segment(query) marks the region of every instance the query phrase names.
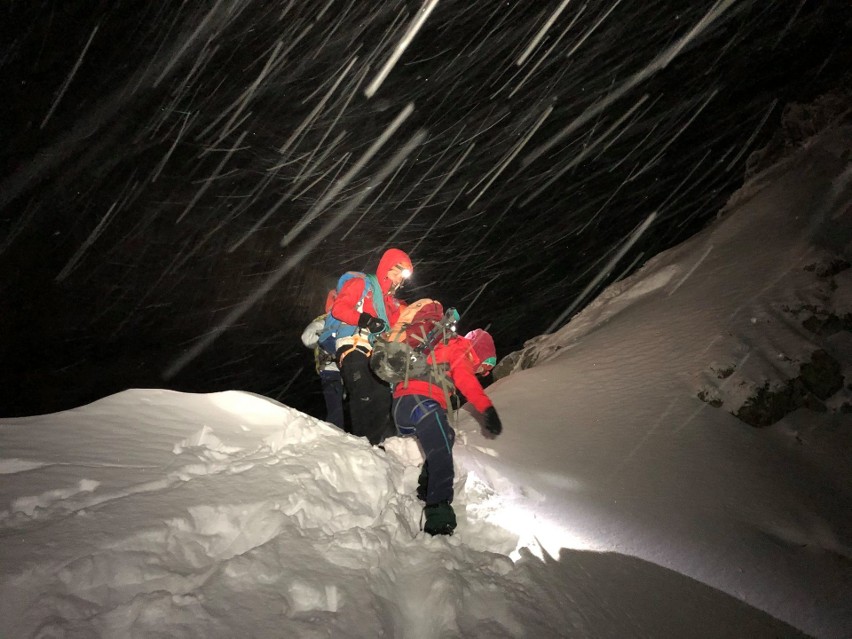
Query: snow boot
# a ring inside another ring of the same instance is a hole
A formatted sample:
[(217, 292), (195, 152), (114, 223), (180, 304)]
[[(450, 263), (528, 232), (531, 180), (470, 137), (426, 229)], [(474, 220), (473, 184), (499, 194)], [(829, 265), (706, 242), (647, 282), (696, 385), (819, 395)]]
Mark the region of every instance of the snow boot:
[(453, 509), (447, 500), (436, 504), (428, 505), (424, 509), (426, 520), (423, 530), (430, 535), (452, 535), (457, 524), (455, 514)]
[(429, 475), (427, 462), (424, 462), (418, 480), (416, 495), (419, 500), (425, 502), (426, 500), (428, 488), (428, 479)]

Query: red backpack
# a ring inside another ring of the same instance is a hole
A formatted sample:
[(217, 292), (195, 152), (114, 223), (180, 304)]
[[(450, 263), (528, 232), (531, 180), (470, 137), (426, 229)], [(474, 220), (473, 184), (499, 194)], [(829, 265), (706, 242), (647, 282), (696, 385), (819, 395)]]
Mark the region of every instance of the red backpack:
[(410, 379), (431, 379), (437, 377), (446, 372), (427, 362), (428, 355), (436, 344), (446, 341), (455, 334), (455, 325), (459, 318), (456, 309), (450, 308), (445, 313), (441, 304), (435, 300), (423, 299), (411, 304), (401, 313), (398, 321), (387, 334), (375, 342), (370, 361), (373, 370), (377, 376), (389, 383), (406, 382)]

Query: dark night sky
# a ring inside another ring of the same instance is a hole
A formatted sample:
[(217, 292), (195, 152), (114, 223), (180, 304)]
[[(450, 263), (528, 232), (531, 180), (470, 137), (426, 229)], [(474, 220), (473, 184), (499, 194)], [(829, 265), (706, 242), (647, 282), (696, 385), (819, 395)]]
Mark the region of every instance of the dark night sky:
[[(771, 3), (752, 1), (495, 1), (228, 0), (189, 2), (45, 2), (14, 0), (0, 8), (3, 145), (0, 149), (0, 357), (0, 417), (49, 412), (77, 406), (129, 387), (159, 387), (198, 392), (239, 389), (261, 393), (301, 409), (315, 410), (318, 390), (310, 353), (298, 341), (302, 327), (320, 311), (325, 293), (344, 269), (373, 269), (383, 248), (394, 245), (412, 254), (416, 275), (404, 298), (434, 297), (461, 310), (463, 329), (489, 325), (502, 356), (544, 331), (570, 306), (641, 223), (656, 212), (654, 222), (592, 293), (705, 226), (742, 182), (748, 155), (776, 132), (785, 103), (810, 100), (836, 84), (851, 59), (852, 8), (846, 0)], [(365, 95), (423, 10), (432, 11), (373, 95)]]

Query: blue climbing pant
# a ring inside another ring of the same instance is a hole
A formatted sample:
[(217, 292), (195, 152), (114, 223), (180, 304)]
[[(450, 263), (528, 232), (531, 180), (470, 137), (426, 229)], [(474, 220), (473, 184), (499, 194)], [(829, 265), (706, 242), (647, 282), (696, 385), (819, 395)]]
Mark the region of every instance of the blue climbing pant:
[(421, 444), (428, 468), (428, 482), (426, 500), (427, 505), (439, 503), (443, 501), (452, 502), (454, 474), (452, 450), (455, 434), (449, 423), (446, 411), (437, 401), (421, 395), (408, 395), (393, 399), (393, 415), (399, 434), (403, 436), (415, 436)]
[(343, 383), (340, 372), (336, 370), (322, 370), (319, 374), (326, 407), (326, 421), (345, 431), (344, 409), (343, 405), (344, 399), (344, 394)]

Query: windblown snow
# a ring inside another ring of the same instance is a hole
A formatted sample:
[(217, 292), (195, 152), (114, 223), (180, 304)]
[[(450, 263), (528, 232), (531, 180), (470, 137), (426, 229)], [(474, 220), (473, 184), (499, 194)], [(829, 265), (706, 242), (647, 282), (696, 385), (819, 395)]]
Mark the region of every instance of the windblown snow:
[[(818, 276), (838, 253), (819, 241), (820, 232), (848, 233), (850, 218), (848, 151), (852, 132), (832, 132), (748, 183), (711, 227), (610, 287), (558, 333), (535, 339), (519, 357), (526, 365), (488, 388), (506, 426), (500, 438), (487, 440), (467, 409), (457, 414), (456, 536), (431, 538), (419, 531), (421, 508), (414, 491), (421, 455), (414, 440), (391, 438), (384, 451), (270, 399), (238, 391), (196, 395), (153, 389), (130, 390), (68, 412), (0, 421), (0, 636), (5, 637), (531, 637), (852, 637), (852, 413), (852, 337), (847, 330), (820, 337), (801, 328), (800, 309), (818, 304), (850, 313), (850, 270)], [(839, 355), (845, 382), (819, 412), (802, 407), (766, 429), (751, 428), (732, 415), (752, 390), (793, 374), (817, 346)]]

